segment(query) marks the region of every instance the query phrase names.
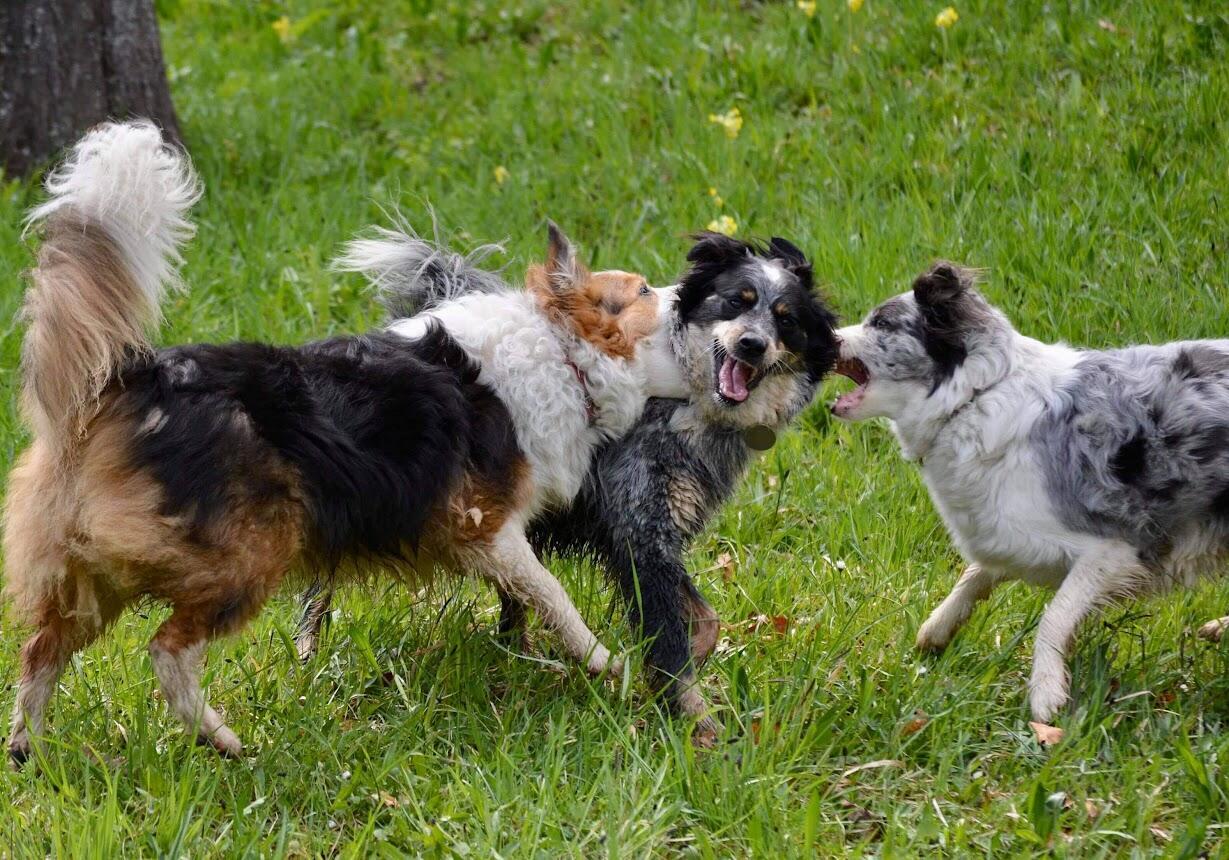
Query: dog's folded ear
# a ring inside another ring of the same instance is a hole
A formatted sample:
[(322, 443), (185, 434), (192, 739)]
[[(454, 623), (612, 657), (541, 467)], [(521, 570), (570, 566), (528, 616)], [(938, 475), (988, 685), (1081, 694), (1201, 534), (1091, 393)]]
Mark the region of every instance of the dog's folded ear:
[(786, 267), (800, 280), (805, 289), (811, 290), (813, 286), (813, 278), (812, 265), (805, 255), (797, 246), (782, 237), (772, 237), (769, 243), (768, 250), (771, 255), (785, 263)]
[(751, 247), (744, 242), (717, 232), (703, 231), (692, 234), (694, 244), (687, 255), (687, 260), (693, 264), (722, 266), (751, 253)]
[(915, 280), (913, 287), (915, 299), (921, 307), (945, 305), (958, 298), (974, 285), (973, 271), (948, 261), (938, 261), (930, 269)]
[(548, 246), (545, 269), (549, 285), (553, 290), (569, 289), (583, 280), (585, 275), (582, 264), (578, 260), (574, 246), (558, 225), (548, 219)]
[(806, 265), (810, 267), (805, 255), (799, 248), (789, 241), (783, 238), (774, 236), (770, 239), (769, 249), (772, 254), (785, 262), (791, 267)]

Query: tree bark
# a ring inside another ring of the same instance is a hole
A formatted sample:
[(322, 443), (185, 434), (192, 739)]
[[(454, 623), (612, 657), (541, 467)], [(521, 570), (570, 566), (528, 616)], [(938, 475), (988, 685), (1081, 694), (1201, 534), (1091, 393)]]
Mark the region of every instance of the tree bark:
[(93, 126), (105, 120), (147, 116), (158, 124), (168, 139), (180, 142), (180, 133), (167, 82), (153, 0), (0, 0), (0, 161), (7, 175), (25, 176)]

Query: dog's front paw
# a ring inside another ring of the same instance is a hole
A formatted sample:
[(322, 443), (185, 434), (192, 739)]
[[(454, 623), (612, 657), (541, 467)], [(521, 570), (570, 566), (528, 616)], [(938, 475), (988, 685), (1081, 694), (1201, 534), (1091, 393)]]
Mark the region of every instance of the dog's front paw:
[(945, 649), (950, 642), (954, 633), (952, 625), (936, 610), (919, 629), (916, 638), (916, 648), (921, 651), (937, 653)]
[(1069, 700), (1068, 681), (1064, 673), (1048, 672), (1035, 672), (1029, 683), (1029, 702), (1033, 720), (1047, 724), (1067, 706)]
[(1199, 637), (1211, 642), (1220, 642), (1226, 630), (1229, 630), (1229, 616), (1225, 616), (1208, 622), (1201, 626), (1197, 632)]
[(586, 668), (589, 675), (595, 677), (607, 672), (613, 676), (622, 674), (623, 668), (623, 662), (621, 658), (613, 657), (608, 649), (599, 643), (594, 646), (587, 662)]

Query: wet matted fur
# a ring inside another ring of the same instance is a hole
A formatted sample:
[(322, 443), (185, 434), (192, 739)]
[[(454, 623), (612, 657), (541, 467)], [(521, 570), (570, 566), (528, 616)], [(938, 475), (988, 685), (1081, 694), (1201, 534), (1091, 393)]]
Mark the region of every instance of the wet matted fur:
[[(690, 388), (688, 399), (653, 399), (631, 431), (601, 448), (574, 503), (544, 512), (531, 530), (531, 539), (538, 548), (592, 555), (618, 584), (635, 626), (647, 641), (647, 661), (653, 682), (662, 688), (669, 706), (686, 715), (700, 717), (699, 732), (709, 734), (716, 728), (696, 683), (695, 669), (716, 646), (718, 619), (685, 570), (686, 548), (731, 493), (754, 453), (746, 441), (749, 428), (779, 432), (809, 401), (836, 357), (834, 319), (813, 286), (810, 266), (801, 252), (781, 238), (764, 245), (701, 233), (688, 256), (690, 265), (679, 286), (671, 343)], [(490, 288), (490, 275), (443, 248), (412, 235), (385, 232), (379, 238), (391, 245), (367, 249), (373, 264), (359, 267), (390, 294), (387, 300), (400, 314), (429, 310), (440, 297)], [(307, 594), (299, 638), (300, 653), (311, 655), (330, 602), (328, 592)], [(501, 631), (516, 632), (525, 620), (522, 605), (504, 596)]]
[(919, 648), (943, 649), (979, 602), (1004, 580), (1020, 579), (1057, 590), (1038, 627), (1029, 697), (1033, 718), (1047, 721), (1069, 702), (1069, 680), (1064, 658), (1083, 619), (1109, 602), (1193, 583), (1199, 576), (1215, 572), (1229, 544), (1229, 340), (1185, 342), (1097, 351), (1043, 343), (1022, 335), (974, 289), (972, 271), (941, 262), (917, 279), (912, 290), (878, 305), (861, 324), (842, 329), (839, 370), (859, 384), (833, 404), (834, 413), (848, 420), (887, 417), (906, 457), (919, 463), (932, 498), (969, 565), (954, 589), (917, 632)]
[[(596, 674), (612, 663), (555, 578), (539, 564), (525, 537), (525, 523), (547, 503), (570, 501), (589, 465), (575, 455), (632, 426), (648, 397), (646, 352), (636, 346), (661, 332), (658, 295), (630, 272), (588, 272), (558, 229), (551, 225), (547, 263), (533, 269), (526, 291), (507, 290), (446, 302), (412, 339), (391, 331), (285, 347), (249, 343), (153, 348), (148, 340), (165, 288), (173, 283), (178, 244), (192, 232), (185, 214), (200, 192), (189, 163), (147, 122), (103, 125), (88, 134), (47, 184), (53, 197), (31, 217), (43, 220), (44, 239), (26, 308), (30, 324), (23, 351), (24, 404), (35, 438), (10, 475), (4, 526), (6, 593), (21, 619), (36, 628), (23, 649), (9, 752), (17, 763), (28, 757), (57, 678), (71, 655), (104, 631), (126, 605), (147, 596), (171, 604), (172, 612), (149, 647), (167, 705), (188, 729), (225, 754), (238, 754), (241, 742), (205, 701), (199, 678), (207, 642), (244, 625), (291, 572), (333, 576), (382, 570), (428, 580), (436, 568), (477, 573), (539, 612), (573, 657)], [(528, 420), (516, 398), (538, 396), (562, 413), (548, 426)], [(543, 466), (550, 443), (570, 453), (562, 465)], [(603, 417), (591, 421), (587, 404)]]

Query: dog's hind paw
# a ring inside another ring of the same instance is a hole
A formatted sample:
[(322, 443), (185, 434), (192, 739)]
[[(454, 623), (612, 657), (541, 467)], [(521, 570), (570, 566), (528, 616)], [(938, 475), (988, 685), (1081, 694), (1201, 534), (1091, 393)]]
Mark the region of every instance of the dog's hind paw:
[(11, 739), (8, 745), (8, 753), (10, 761), (15, 769), (21, 769), (28, 760), (31, 754), (31, 744), (28, 736), (24, 733)]
[(698, 720), (692, 732), (691, 741), (694, 746), (701, 749), (711, 749), (716, 745), (721, 731), (721, 724), (710, 715), (706, 715)]
[(1229, 630), (1229, 616), (1225, 616), (1220, 618), (1212, 620), (1202, 625), (1197, 632), (1198, 636), (1210, 642), (1220, 642), (1226, 630)]
[(236, 759), (241, 758), (243, 746), (235, 733), (223, 724), (209, 734), (202, 732), (198, 737), (198, 742), (212, 747), (225, 758)]

